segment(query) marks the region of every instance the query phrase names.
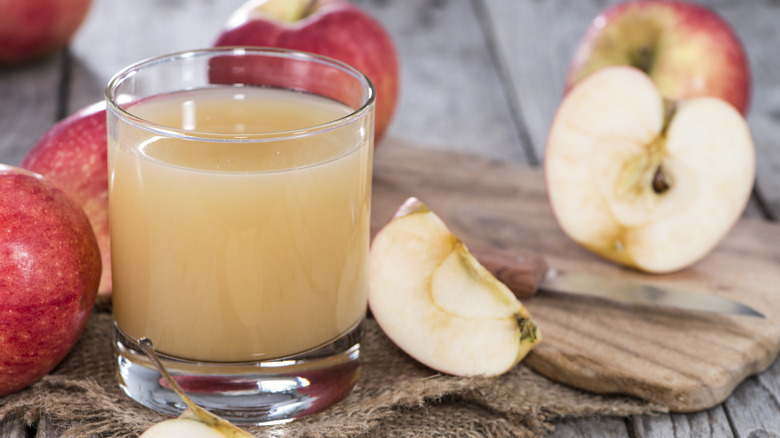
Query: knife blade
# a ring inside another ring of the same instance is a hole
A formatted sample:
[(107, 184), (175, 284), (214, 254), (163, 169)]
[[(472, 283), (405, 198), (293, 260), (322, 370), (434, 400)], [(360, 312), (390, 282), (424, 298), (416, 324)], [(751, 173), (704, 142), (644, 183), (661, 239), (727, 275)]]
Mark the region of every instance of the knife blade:
[(539, 291), (555, 292), (591, 296), (633, 304), (646, 304), (666, 306), (689, 310), (764, 318), (763, 314), (752, 308), (737, 301), (709, 294), (601, 276), (580, 272), (570, 272), (549, 268), (544, 258), (536, 254), (513, 252), (490, 247), (470, 247), (469, 249), (479, 262), (489, 270), (498, 279), (508, 286), (519, 299), (529, 298)]

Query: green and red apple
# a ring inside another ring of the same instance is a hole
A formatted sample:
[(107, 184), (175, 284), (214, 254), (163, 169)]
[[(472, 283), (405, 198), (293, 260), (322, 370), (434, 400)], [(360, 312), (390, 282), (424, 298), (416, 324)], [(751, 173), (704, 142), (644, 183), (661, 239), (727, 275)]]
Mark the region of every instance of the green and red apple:
[(81, 25), (88, 12), (91, 5), (91, 0), (0, 0), (0, 63), (9, 65), (18, 64), (43, 56), (65, 47)]
[(712, 9), (695, 3), (678, 0), (638, 0), (618, 3), (608, 8), (595, 18), (581, 40), (571, 63), (566, 82), (567, 89), (603, 67), (613, 65), (629, 65), (644, 71), (655, 82), (663, 96), (674, 101), (704, 96), (718, 97), (733, 105), (743, 115), (747, 113), (751, 95), (751, 79), (748, 58), (738, 36), (729, 24)]
[(373, 316), (386, 335), (400, 348), (422, 364), (443, 373), (462, 376), (496, 376), (508, 371), (526, 356), (531, 349), (541, 341), (541, 333), (526, 309), (509, 289), (480, 264), (440, 218), (416, 198), (410, 198), (398, 210), (392, 219), (376, 234), (370, 249), (370, 274), (369, 305)]
[(748, 126), (743, 116), (729, 103), (714, 97), (700, 97), (676, 102), (668, 101), (650, 77), (634, 67), (613, 66), (600, 69), (577, 84), (564, 98), (550, 128), (544, 163), (546, 186), (553, 213), (564, 232), (579, 244), (612, 261), (648, 272), (659, 273), (675, 271), (693, 264), (711, 251), (739, 219), (750, 197), (755, 177), (755, 150)]
[(400, 85), (398, 56), (393, 40), (381, 24), (365, 11), (345, 0), (249, 0), (230, 17), (215, 43), (215, 46), (259, 46), (291, 49), (314, 53), (336, 59), (349, 65), (365, 74), (373, 82), (376, 91), (375, 145), (384, 135), (395, 111)]
[(73, 347), (85, 327), (94, 305), (101, 272), (101, 261), (98, 246), (87, 216), (75, 201), (40, 175), (15, 167), (0, 165), (0, 307), (2, 315), (0, 326), (0, 395), (18, 391), (37, 381), (57, 366)]
[(103, 270), (98, 294), (102, 297), (110, 296), (112, 289), (108, 203), (107, 136), (105, 103), (99, 102), (79, 110), (57, 123), (34, 145), (21, 162), (22, 167), (42, 175), (50, 182), (56, 185), (72, 196), (86, 212), (98, 241), (102, 258)]

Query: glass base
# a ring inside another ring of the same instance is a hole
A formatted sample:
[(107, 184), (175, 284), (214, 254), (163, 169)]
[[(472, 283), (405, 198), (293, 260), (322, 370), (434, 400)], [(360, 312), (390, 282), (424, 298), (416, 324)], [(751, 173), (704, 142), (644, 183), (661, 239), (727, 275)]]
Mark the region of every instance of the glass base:
[[(363, 327), (362, 322), (346, 334), (330, 343), (317, 349), (295, 356), (259, 362), (223, 363), (206, 363), (187, 360), (159, 354), (161, 361), (173, 378), (198, 405), (233, 423), (263, 425), (283, 423), (321, 410), (344, 398), (355, 384), (360, 373), (359, 356)], [(186, 407), (179, 397), (173, 392), (133, 339), (127, 336), (114, 325), (114, 358), (118, 367), (119, 384), (126, 394), (139, 403), (158, 412), (175, 416), (180, 414)]]

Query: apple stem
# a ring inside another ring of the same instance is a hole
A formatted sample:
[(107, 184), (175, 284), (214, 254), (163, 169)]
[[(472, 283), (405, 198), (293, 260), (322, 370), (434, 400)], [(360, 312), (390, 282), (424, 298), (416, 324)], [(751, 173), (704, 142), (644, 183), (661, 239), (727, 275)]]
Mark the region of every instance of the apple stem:
[[(655, 149), (653, 148), (654, 153), (661, 153), (667, 132), (672, 120), (676, 113), (677, 108), (677, 104), (675, 101), (668, 99), (664, 99), (664, 122), (662, 130), (661, 137), (657, 140)], [(655, 193), (662, 194), (670, 188), (670, 185), (661, 165), (659, 164), (653, 176), (652, 183), (652, 187)]]
[(664, 122), (662, 130), (663, 135), (665, 135), (671, 123), (671, 121), (675, 115), (677, 110), (677, 102), (669, 99), (664, 99)]
[(651, 47), (647, 45), (640, 47), (634, 59), (633, 65), (644, 72), (650, 74), (651, 69), (652, 70), (654, 58), (654, 53)]
[(538, 337), (538, 328), (534, 321), (528, 318), (517, 317), (517, 321), (520, 328), (521, 335), (521, 339), (526, 339), (532, 343), (536, 341)]
[(316, 0), (265, 0), (254, 6), (255, 10), (260, 11), (279, 20), (287, 22), (296, 22), (310, 15), (315, 8)]
[(199, 406), (189, 397), (172, 377), (159, 359), (155, 351), (152, 341), (148, 338), (142, 337), (137, 342), (141, 349), (147, 356), (158, 371), (173, 390), (181, 399), (187, 407), (179, 418), (199, 421), (212, 428), (216, 429), (222, 436), (234, 438), (253, 438), (253, 435), (235, 426), (229, 422)]
[(301, 18), (306, 17), (312, 14), (315, 8), (316, 0), (309, 0), (306, 5), (302, 12)]
[(219, 424), (219, 419), (215, 417), (204, 409), (199, 407), (184, 391), (172, 377), (159, 359), (154, 349), (153, 343), (149, 338), (143, 337), (137, 341), (140, 348), (147, 356), (164, 379), (173, 390), (182, 400), (191, 411), (203, 422), (211, 426)]

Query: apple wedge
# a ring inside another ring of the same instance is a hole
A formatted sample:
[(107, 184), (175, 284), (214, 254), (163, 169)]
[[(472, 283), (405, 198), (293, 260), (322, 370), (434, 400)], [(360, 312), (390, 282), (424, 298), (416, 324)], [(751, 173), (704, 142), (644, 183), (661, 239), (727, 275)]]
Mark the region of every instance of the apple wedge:
[(369, 306), (374, 317), (384, 332), (398, 347), (423, 364), (440, 372), (461, 376), (493, 376), (502, 374), (516, 365), (541, 339), (541, 334), (528, 312), (507, 287), (500, 282), (475, 259), (461, 241), (453, 235), (441, 219), (416, 198), (410, 198), (399, 209), (391, 220), (376, 235), (371, 245)]
[(659, 273), (675, 271), (693, 264), (711, 251), (739, 219), (749, 199), (755, 176), (755, 151), (747, 123), (735, 108), (719, 98), (704, 97), (676, 102), (665, 101), (651, 79), (637, 68), (624, 66), (604, 67), (581, 82), (564, 97), (550, 128), (544, 163), (546, 186), (552, 210), (563, 231), (576, 242), (609, 260), (648, 272)]

